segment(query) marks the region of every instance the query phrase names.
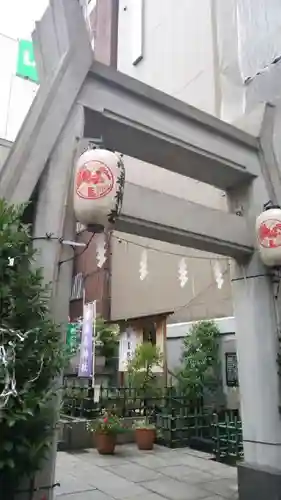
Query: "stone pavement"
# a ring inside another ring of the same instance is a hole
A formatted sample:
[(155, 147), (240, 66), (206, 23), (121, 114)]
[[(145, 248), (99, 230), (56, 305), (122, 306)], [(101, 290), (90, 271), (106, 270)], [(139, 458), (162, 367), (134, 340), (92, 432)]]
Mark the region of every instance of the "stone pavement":
[(86, 450), (82, 452), (74, 453), (59, 452), (57, 460), (57, 481), (61, 484), (56, 493), (56, 500), (198, 500), (208, 500), (237, 499), (237, 489), (236, 468), (215, 462), (210, 460), (211, 456), (188, 448), (173, 450), (157, 446), (150, 452), (139, 452), (135, 445), (124, 445), (116, 448), (116, 455), (107, 457), (98, 455), (97, 450)]

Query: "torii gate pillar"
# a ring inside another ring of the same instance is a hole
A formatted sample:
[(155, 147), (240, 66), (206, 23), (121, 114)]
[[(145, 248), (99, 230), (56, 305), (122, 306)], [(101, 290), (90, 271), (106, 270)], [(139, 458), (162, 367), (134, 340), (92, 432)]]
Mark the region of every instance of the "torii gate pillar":
[(244, 458), (245, 462), (238, 466), (239, 500), (248, 500), (277, 499), (281, 489), (281, 424), (279, 410), (279, 382), (277, 361), (278, 343), (278, 325), (276, 319), (275, 307), (280, 307), (280, 304), (274, 304), (273, 288), (271, 280), (267, 275), (268, 270), (262, 266), (256, 253), (247, 267), (235, 265), (232, 283), (233, 288), (234, 310), (236, 325), (236, 339), (239, 371), (240, 389), (240, 400), (243, 428)]
[[(281, 428), (280, 405), (280, 377), (278, 373), (277, 359), (280, 348), (280, 295), (276, 296), (276, 292), (269, 269), (264, 267), (256, 250), (249, 262), (244, 265), (235, 264), (233, 268), (232, 287), (236, 328), (236, 336), (240, 389), (240, 402), (243, 427), (244, 463), (238, 466), (238, 480), (239, 500), (272, 500), (280, 498), (281, 486)], [(262, 175), (254, 181), (250, 187), (234, 191), (228, 194), (231, 207), (241, 207), (243, 214), (254, 224), (255, 217), (261, 212), (262, 207), (269, 199), (276, 203), (281, 200), (280, 166), (277, 160), (280, 154), (280, 147), (277, 142), (273, 145), (274, 137), (278, 137), (280, 132), (279, 114), (281, 110), (268, 105), (264, 108), (258, 135), (263, 149), (264, 156), (261, 160)]]

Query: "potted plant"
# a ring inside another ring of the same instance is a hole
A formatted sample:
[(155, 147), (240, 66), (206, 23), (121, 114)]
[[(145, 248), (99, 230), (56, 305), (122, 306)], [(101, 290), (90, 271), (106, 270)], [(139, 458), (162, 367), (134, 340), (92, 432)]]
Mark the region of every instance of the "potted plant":
[(153, 448), (156, 436), (156, 430), (155, 425), (150, 423), (147, 419), (146, 419), (134, 422), (133, 428), (135, 429), (135, 437), (137, 445), (139, 450), (152, 450)]
[(101, 416), (94, 421), (89, 423), (87, 427), (90, 432), (94, 432), (95, 436), (95, 442), (98, 453), (104, 455), (110, 455), (114, 454), (116, 443), (117, 434), (122, 431), (122, 424), (120, 419), (114, 414), (106, 410)]

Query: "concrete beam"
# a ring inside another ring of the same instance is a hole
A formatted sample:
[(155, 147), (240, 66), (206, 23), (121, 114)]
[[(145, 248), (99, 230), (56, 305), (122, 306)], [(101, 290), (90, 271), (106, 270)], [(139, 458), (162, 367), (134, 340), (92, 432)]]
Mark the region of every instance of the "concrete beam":
[(95, 61), (79, 96), (79, 102), (86, 106), (85, 136), (90, 137), (102, 136), (107, 147), (175, 172), (210, 184), (225, 190), (249, 181), (260, 174), (259, 152), (259, 143), (257, 138), (138, 81)]
[(120, 231), (184, 246), (232, 257), (238, 260), (242, 260), (250, 256), (253, 251), (253, 241), (254, 235), (248, 229), (247, 223), (244, 218), (225, 212), (200, 205), (163, 193), (132, 184), (126, 182), (124, 193), (124, 200), (121, 215), (116, 224), (115, 229)]

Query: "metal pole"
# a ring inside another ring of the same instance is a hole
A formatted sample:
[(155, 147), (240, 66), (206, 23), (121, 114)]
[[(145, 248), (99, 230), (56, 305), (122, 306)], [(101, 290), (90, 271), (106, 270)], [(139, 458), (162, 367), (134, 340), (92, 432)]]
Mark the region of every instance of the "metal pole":
[(92, 387), (96, 386), (95, 385), (95, 359), (96, 341), (96, 325), (97, 307), (97, 302), (96, 299), (93, 303), (93, 314), (94, 318), (93, 325), (93, 342), (92, 361)]

